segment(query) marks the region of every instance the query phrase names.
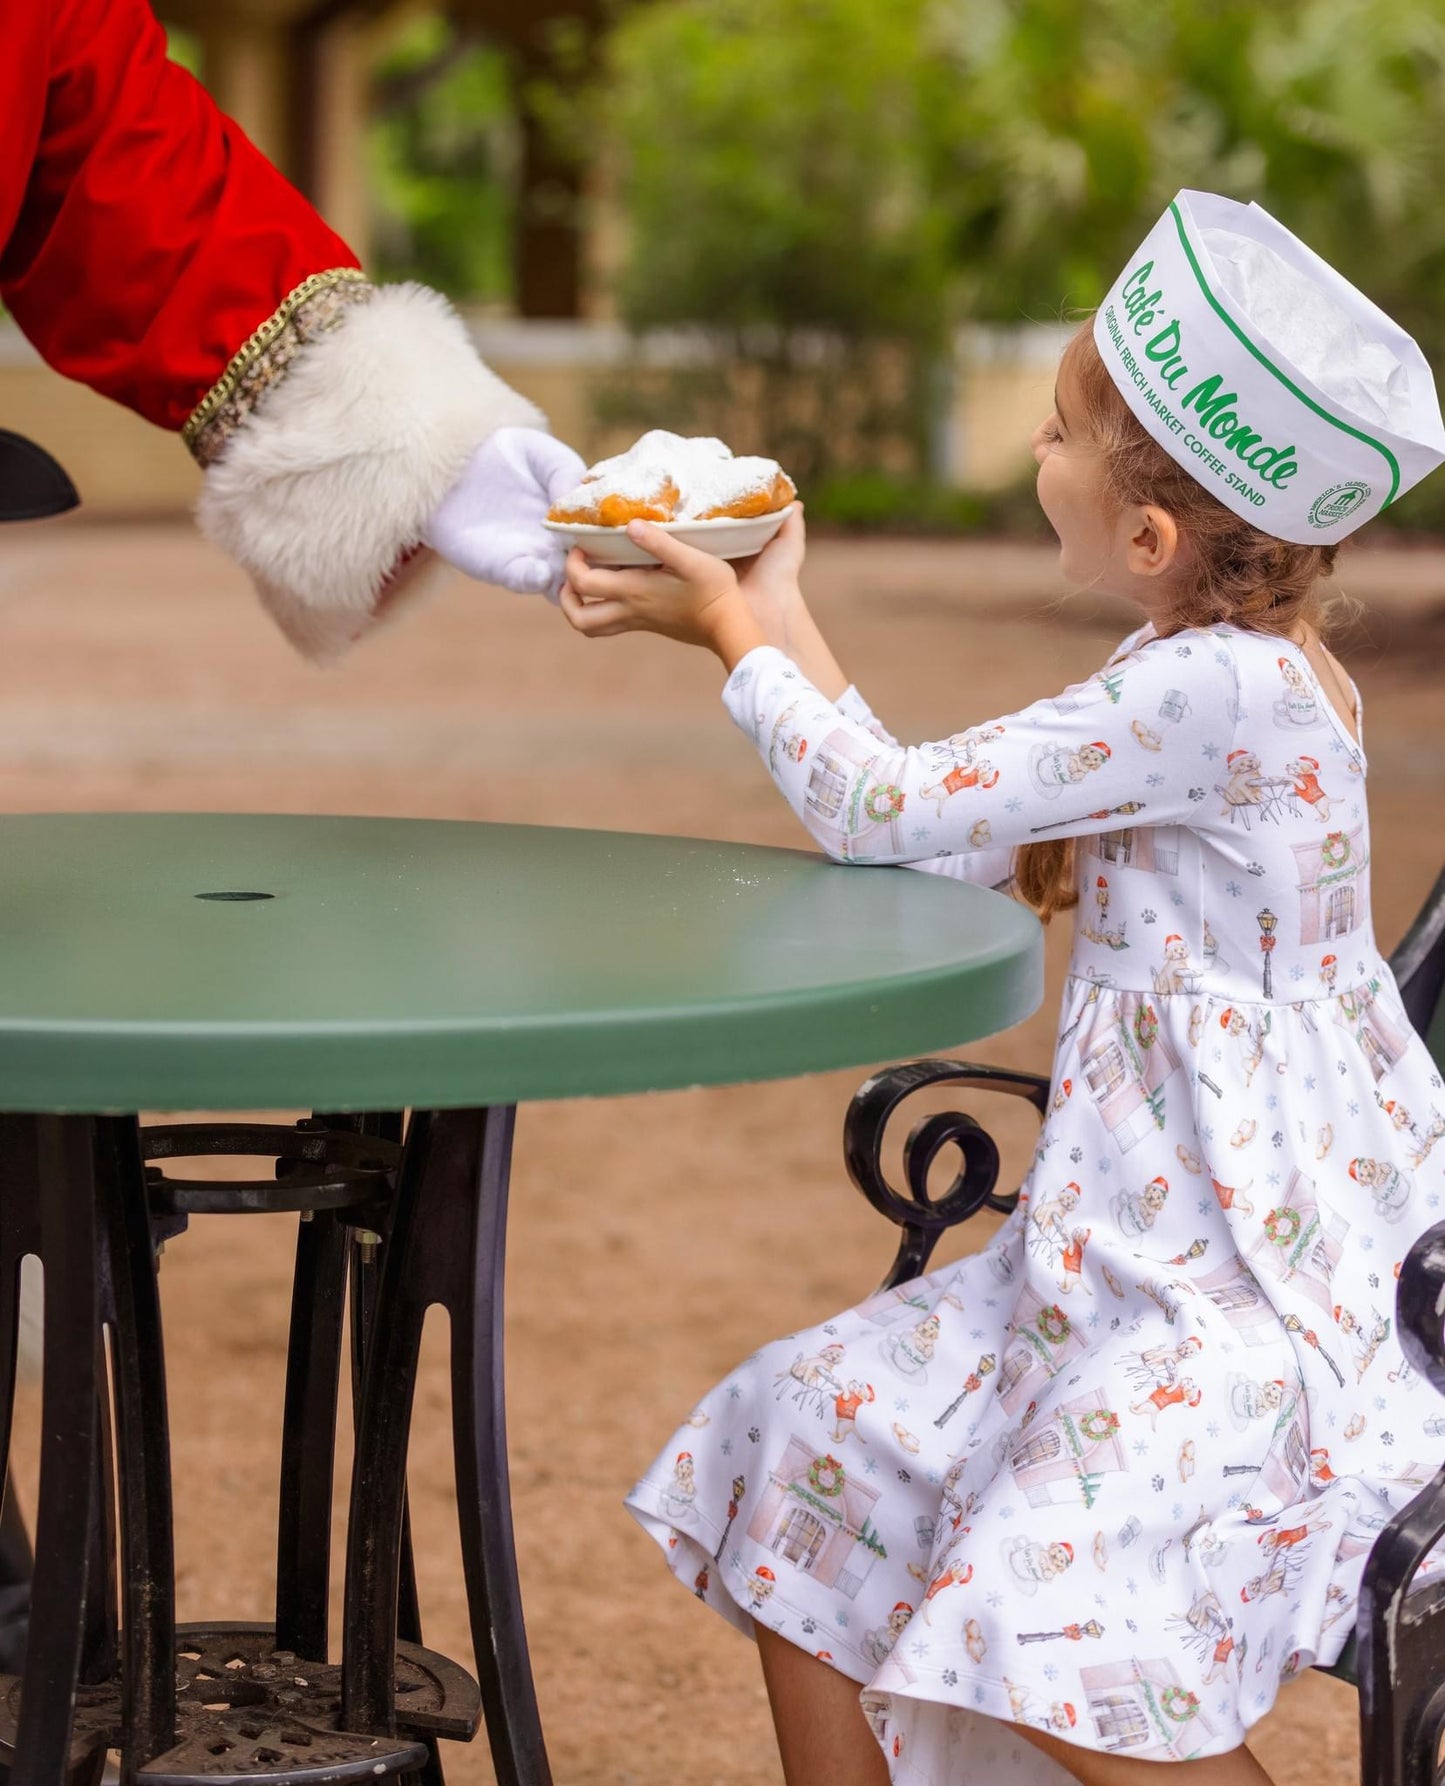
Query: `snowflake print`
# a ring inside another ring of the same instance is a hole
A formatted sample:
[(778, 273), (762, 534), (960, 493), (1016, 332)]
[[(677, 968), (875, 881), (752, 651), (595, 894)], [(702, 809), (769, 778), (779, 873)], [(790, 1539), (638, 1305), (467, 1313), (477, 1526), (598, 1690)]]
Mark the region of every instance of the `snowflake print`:
[(1290, 965), (1289, 976), (1292, 981), (1297, 983), (1304, 978), (1305, 971), (1302, 965), (1296, 962)]
[(1058, 1680), (1060, 1671), (1057, 1666), (1053, 1664), (1046, 1664), (1042, 1671), (1046, 1679), (1053, 1681)]
[(1202, 753), (1207, 760), (1213, 761), (1219, 757), (1220, 753), (1220, 747), (1215, 743), (1211, 741), (1205, 744), (1202, 748)]
[(727, 1437), (721, 1441), (720, 1450), (724, 1456), (731, 1456), (733, 1448), (733, 1441), (731, 1437)]
[(1218, 1438), (1222, 1430), (1216, 1421), (1210, 1421), (1206, 1426), (1206, 1434), (1211, 1438)]
[(1137, 1581), (1132, 1576), (1126, 1580), (1126, 1589), (1131, 1596), (1136, 1596), (1139, 1590)]
[(1023, 806), (1022, 800), (1015, 795), (1005, 802), (1005, 809), (1010, 812), (1017, 812), (1022, 810)]
[(877, 1473), (879, 1466), (877, 1461), (871, 1454), (864, 1457), (864, 1465), (865, 1473), (869, 1475), (873, 1475)]
[(1166, 778), (1161, 772), (1153, 772), (1146, 776), (1146, 785), (1153, 787), (1161, 786), (1165, 782)]
[(1306, 1075), (1303, 1081), (1303, 1085), (1305, 1090), (1312, 1093), (1316, 1088), (1316, 1080), (1314, 1075)]
[(1004, 1598), (1002, 1594), (996, 1591), (991, 1591), (986, 1597), (986, 1604), (991, 1608), (996, 1608), (1002, 1605)]
[(1176, 891), (1171, 894), (1171, 902), (1177, 907), (1182, 907), (1185, 903), (1184, 895)]
[(1348, 1114), (1352, 1117), (1358, 1117), (1360, 1108), (1358, 1102), (1352, 1099), (1348, 1102), (1347, 1107)]
[(1231, 879), (1225, 883), (1225, 890), (1233, 897), (1238, 897), (1242, 895), (1243, 890), (1239, 883)]

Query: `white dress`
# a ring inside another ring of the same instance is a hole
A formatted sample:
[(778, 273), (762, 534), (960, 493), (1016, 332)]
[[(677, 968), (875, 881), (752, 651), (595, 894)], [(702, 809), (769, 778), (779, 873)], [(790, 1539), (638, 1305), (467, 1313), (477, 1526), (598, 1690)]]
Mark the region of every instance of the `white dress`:
[(1008, 870), (1004, 850), (1043, 836), (1077, 836), (1080, 897), (1047, 1119), (1019, 1209), (984, 1251), (758, 1351), (704, 1399), (628, 1499), (682, 1581), (745, 1631), (758, 1619), (856, 1679), (896, 1783), (929, 1786), (1066, 1778), (1006, 1724), (1034, 1724), (1078, 1744), (1154, 1761), (1184, 1760), (1233, 1750), (1299, 1668), (1334, 1661), (1352, 1631), (1360, 1570), (1377, 1532), (1431, 1477), (1445, 1452), (1445, 1404), (1405, 1362), (1392, 1331), (1396, 1271), (1412, 1240), (1437, 1217), (1445, 1158), (1445, 1094), (1371, 934), (1364, 754), (1340, 724), (1300, 650), (1284, 641), (1224, 626), (1158, 639), (1143, 628), (1090, 680), (992, 724), (907, 751), (880, 729), (854, 691), (831, 704), (776, 650), (754, 651), (731, 676), (724, 698), (799, 816), (830, 854), (853, 862), (912, 863), (997, 882)]

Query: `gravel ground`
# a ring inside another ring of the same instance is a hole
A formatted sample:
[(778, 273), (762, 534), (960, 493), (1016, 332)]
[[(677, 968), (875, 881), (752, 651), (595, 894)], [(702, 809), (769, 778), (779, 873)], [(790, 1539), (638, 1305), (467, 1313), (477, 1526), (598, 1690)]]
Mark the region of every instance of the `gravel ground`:
[[(19, 810), (182, 809), (361, 812), (526, 820), (797, 844), (795, 823), (722, 713), (712, 660), (651, 640), (582, 643), (543, 605), (456, 582), (330, 674), (298, 664), (256, 609), (239, 574), (181, 523), (110, 528), (63, 522), (7, 532), (0, 562), (0, 807)], [(516, 1520), (539, 1690), (559, 1781), (748, 1786), (779, 1779), (762, 1691), (748, 1647), (676, 1588), (618, 1502), (693, 1398), (764, 1338), (854, 1302), (875, 1283), (891, 1250), (881, 1222), (846, 1185), (839, 1154), (840, 1119), (862, 1071), (788, 1084), (526, 1108), (520, 1118), (509, 1280), (510, 1403)], [(810, 590), (850, 671), (900, 734), (931, 738), (1006, 711), (1093, 668), (1133, 621), (1111, 602), (1061, 595), (1050, 551), (1006, 545), (820, 540), (809, 563)], [(201, 1219), (164, 1259), (177, 1490), (180, 1611), (183, 1617), (267, 1617), (292, 1221)], [(1445, 726), (1438, 679), (1445, 633), (1445, 553), (1359, 550), (1342, 581), (1361, 604), (1340, 645), (1363, 690), (1372, 776), (1378, 934), (1392, 947), (1438, 871)], [(431, 1331), (418, 1390), (411, 1477), (428, 1639), (445, 1652), (469, 1656), (452, 1507), (443, 1334)], [(1345, 1786), (1356, 1779), (1353, 1694), (1318, 1674), (1287, 1689), (1255, 1740), (1281, 1786)], [(1034, 1068), (1047, 1059), (1066, 938), (1050, 936), (1050, 997), (1030, 1023), (969, 1053)], [(454, 1786), (492, 1780), (481, 1743), (448, 1753)], [(24, 1395), (17, 1441), (29, 1504), (36, 1397)], [(1029, 1137), (998, 1125), (1021, 1159)]]

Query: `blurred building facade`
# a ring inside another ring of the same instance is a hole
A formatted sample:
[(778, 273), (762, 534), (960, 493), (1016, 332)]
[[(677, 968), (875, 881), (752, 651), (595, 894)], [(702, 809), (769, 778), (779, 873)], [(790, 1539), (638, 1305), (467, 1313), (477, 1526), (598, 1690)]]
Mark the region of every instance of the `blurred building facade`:
[[(370, 214), (366, 146), (372, 68), (382, 36), (425, 7), (425, 0), (159, 0), (157, 11), (194, 46), (201, 77), (220, 104), (367, 261)], [(615, 445), (593, 413), (592, 385), (615, 371), (629, 350), (625, 333), (606, 316), (605, 290), (595, 275), (595, 237), (607, 235), (606, 207), (588, 202), (589, 169), (559, 155), (531, 111), (523, 107), (519, 135), (518, 197), (512, 243), (516, 316), (473, 323), (479, 350), (498, 373), (544, 407), (556, 431), (589, 456)], [(199, 488), (199, 474), (177, 439), (45, 367), (12, 325), (0, 321), (0, 420), (46, 445), (69, 468), (91, 516), (167, 514), (188, 508)], [(981, 488), (1008, 482), (1021, 466), (1016, 445), (1049, 404), (1057, 346), (1054, 330), (968, 331), (959, 338), (953, 398), (937, 444), (935, 471), (947, 482)], [(602, 32), (608, 0), (450, 0), (449, 12), (506, 50), (520, 82), (550, 72), (554, 28), (564, 19), (587, 37)]]

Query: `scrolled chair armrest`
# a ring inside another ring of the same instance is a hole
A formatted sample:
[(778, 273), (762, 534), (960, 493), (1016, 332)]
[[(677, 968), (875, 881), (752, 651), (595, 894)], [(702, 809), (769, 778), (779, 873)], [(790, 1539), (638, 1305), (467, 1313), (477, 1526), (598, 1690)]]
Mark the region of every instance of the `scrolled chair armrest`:
[(1416, 1239), (1401, 1265), (1396, 1296), (1396, 1315), (1400, 1344), (1410, 1365), (1424, 1375), (1438, 1392), (1445, 1396), (1445, 1221), (1432, 1226)]
[[(886, 1129), (901, 1104), (918, 1091), (945, 1084), (1024, 1098), (1043, 1119), (1051, 1082), (1042, 1076), (952, 1060), (926, 1059), (896, 1065), (870, 1077), (852, 1098), (844, 1123), (844, 1159), (849, 1176), (874, 1208), (903, 1230), (895, 1260), (879, 1288), (889, 1289), (923, 1273), (940, 1235), (985, 1208), (1007, 1214), (1016, 1208), (1020, 1192), (995, 1193), (1001, 1161), (998, 1146), (984, 1127), (961, 1110), (927, 1115), (912, 1128), (903, 1147), (904, 1192), (892, 1187), (883, 1172), (882, 1153)], [(928, 1173), (942, 1150), (951, 1145), (958, 1149), (962, 1160), (950, 1186), (937, 1198), (929, 1192)]]

